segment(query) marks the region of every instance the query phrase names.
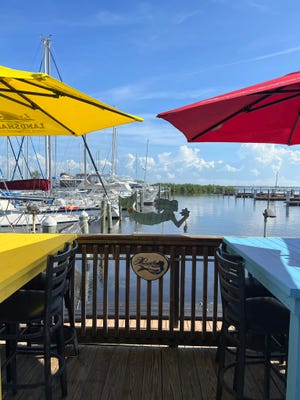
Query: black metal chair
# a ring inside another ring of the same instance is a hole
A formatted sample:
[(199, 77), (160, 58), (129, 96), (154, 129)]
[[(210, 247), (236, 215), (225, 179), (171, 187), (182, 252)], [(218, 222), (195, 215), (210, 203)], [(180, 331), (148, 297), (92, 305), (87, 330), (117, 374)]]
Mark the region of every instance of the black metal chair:
[[(220, 400), (224, 389), (237, 399), (243, 399), (250, 398), (244, 396), (245, 369), (247, 364), (254, 363), (264, 363), (264, 399), (270, 399), (269, 395), (270, 391), (271, 361), (277, 358), (287, 357), (287, 338), (289, 329), (289, 310), (274, 297), (246, 297), (245, 262), (241, 259), (230, 260), (222, 256), (222, 249), (218, 248), (216, 254), (217, 266), (220, 284), (222, 305), (222, 328), (220, 334), (218, 378), (216, 399)], [(227, 371), (234, 369), (233, 381), (229, 384)], [(231, 361), (226, 360), (228, 350), (231, 354)], [(236, 349), (233, 356), (230, 348), (232, 345)], [(252, 356), (248, 357), (250, 350)]]
[[(74, 241), (71, 249), (70, 250), (70, 255), (69, 266), (66, 279), (66, 288), (64, 296), (64, 304), (67, 311), (68, 315), (69, 324), (64, 324), (64, 329), (65, 345), (72, 343), (73, 345), (74, 355), (79, 355), (78, 339), (75, 325), (74, 308), (74, 304), (72, 303), (71, 288), (71, 284), (74, 280), (74, 274), (75, 262), (76, 254), (78, 249), (78, 245), (77, 241)], [(40, 290), (45, 288), (46, 280), (46, 274), (47, 273), (43, 272), (22, 287), (23, 290)], [(66, 248), (71, 245), (67, 244)]]
[[(41, 385), (45, 386), (45, 399), (52, 400), (52, 381), (54, 377), (59, 376), (60, 378), (62, 397), (67, 396), (67, 384), (63, 319), (63, 300), (66, 290), (67, 275), (72, 261), (72, 251), (69, 245), (64, 251), (59, 254), (48, 256), (44, 287), (39, 290), (23, 290), (21, 289), (0, 304), (0, 322), (2, 327), (0, 330), (0, 339), (6, 342), (6, 359), (3, 365), (6, 369), (6, 383), (3, 387), (9, 389), (16, 393), (18, 388), (34, 388)], [(30, 384), (23, 383), (19, 385), (17, 377), (17, 364), (16, 359), (18, 354), (22, 352), (21, 343), (31, 343), (31, 346), (24, 345), (25, 353), (34, 355), (43, 356), (44, 362), (44, 378), (41, 382), (37, 382)], [(55, 374), (51, 374), (51, 361), (52, 357), (57, 357), (59, 368)], [(55, 347), (51, 346), (54, 340)]]
[[(247, 298), (254, 297), (273, 297), (273, 294), (265, 288), (266, 287), (262, 284), (255, 278), (249, 273), (248, 274), (245, 270), (245, 295)], [(237, 255), (233, 255), (227, 252), (226, 246), (225, 243), (221, 243), (219, 247), (219, 251), (222, 257), (230, 261), (237, 262), (244, 262), (243, 258), (241, 256)]]
[[(245, 298), (258, 297), (273, 297), (273, 295), (255, 278), (250, 274), (245, 272)], [(218, 250), (222, 257), (229, 261), (236, 262), (244, 262), (243, 258), (238, 255), (233, 255), (227, 252), (225, 243), (221, 243)], [(218, 362), (220, 349), (219, 345), (216, 354), (216, 360)]]

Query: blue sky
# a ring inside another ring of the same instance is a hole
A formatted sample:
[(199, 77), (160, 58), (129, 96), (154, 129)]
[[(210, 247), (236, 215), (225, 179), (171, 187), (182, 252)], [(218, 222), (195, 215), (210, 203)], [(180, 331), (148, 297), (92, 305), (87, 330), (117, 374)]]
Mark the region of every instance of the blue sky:
[[(1, 64), (11, 68), (33, 71), (39, 70), (42, 57), (42, 38), (51, 35), (51, 49), (60, 74), (64, 82), (96, 98), (129, 113), (143, 117), (145, 122), (126, 125), (118, 128), (118, 155), (117, 174), (146, 179), (149, 183), (162, 182), (232, 185), (274, 185), (276, 181), (281, 186), (299, 185), (300, 146), (291, 147), (268, 145), (197, 143), (188, 144), (183, 134), (164, 120), (155, 117), (158, 113), (292, 72), (300, 69), (300, 33), (299, 26), (300, 4), (298, 0), (191, 0), (187, 2), (167, 0), (143, 2), (135, 0), (102, 2), (94, 0), (80, 1), (12, 1), (2, 3), (0, 18), (0, 42)], [(55, 170), (57, 174), (64, 171), (74, 173), (82, 171), (83, 155), (81, 138), (59, 138), (55, 146)], [(100, 172), (108, 173), (111, 159), (112, 129), (89, 134), (87, 138)], [(3, 172), (7, 170), (6, 153), (6, 142), (0, 143), (0, 165)], [(38, 153), (43, 166), (43, 140), (38, 140), (33, 153)], [(53, 64), (50, 73), (58, 77)]]

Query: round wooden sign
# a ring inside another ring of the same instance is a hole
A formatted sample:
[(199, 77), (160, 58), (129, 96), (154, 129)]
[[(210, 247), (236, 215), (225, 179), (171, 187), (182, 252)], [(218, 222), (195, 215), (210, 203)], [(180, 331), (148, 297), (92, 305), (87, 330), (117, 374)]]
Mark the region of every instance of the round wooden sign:
[(159, 253), (136, 253), (131, 259), (131, 264), (134, 271), (137, 275), (146, 280), (153, 280), (158, 279), (164, 275), (167, 271), (169, 267), (169, 262), (167, 258), (163, 255)]

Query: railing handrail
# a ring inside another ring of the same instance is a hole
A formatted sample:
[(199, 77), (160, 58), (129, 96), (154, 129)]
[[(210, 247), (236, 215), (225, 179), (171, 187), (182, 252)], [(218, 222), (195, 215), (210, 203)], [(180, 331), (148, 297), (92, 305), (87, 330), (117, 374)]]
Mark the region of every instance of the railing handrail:
[[(78, 322), (79, 326), (80, 340), (84, 342), (101, 342), (106, 341), (113, 342), (167, 344), (171, 345), (184, 344), (215, 344), (216, 338), (219, 328), (217, 323), (220, 313), (219, 307), (218, 284), (214, 258), (215, 250), (222, 240), (222, 236), (204, 236), (180, 234), (172, 235), (136, 233), (132, 234), (100, 234), (78, 235), (78, 257), (80, 264), (80, 306)], [(142, 252), (165, 254), (169, 261), (169, 269), (165, 275), (155, 281), (146, 281), (132, 271), (131, 262), (133, 255)]]
[(78, 235), (78, 241), (79, 245), (91, 246), (95, 244), (116, 244), (120, 245), (125, 244), (133, 244), (154, 245), (169, 244), (184, 245), (195, 246), (204, 245), (212, 247), (217, 246), (223, 238), (223, 236), (194, 235), (178, 234), (156, 234), (134, 233), (132, 234), (82, 234)]

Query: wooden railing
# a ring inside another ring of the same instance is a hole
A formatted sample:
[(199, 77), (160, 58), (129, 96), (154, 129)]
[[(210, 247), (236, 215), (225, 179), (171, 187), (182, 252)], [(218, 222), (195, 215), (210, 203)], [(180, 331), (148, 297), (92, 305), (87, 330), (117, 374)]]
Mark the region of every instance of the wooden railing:
[[(80, 235), (78, 239), (79, 247), (72, 290), (79, 340), (83, 342), (137, 343), (164, 344), (171, 346), (184, 345), (211, 345), (215, 343), (218, 335), (219, 327), (218, 320), (221, 313), (214, 253), (221, 241), (222, 237), (212, 237), (177, 235), (148, 235), (144, 234), (120, 235), (100, 234), (102, 235)], [(167, 258), (169, 267), (163, 276), (155, 280), (144, 280), (132, 269), (131, 260), (138, 253), (147, 253), (156, 258), (158, 253)]]

